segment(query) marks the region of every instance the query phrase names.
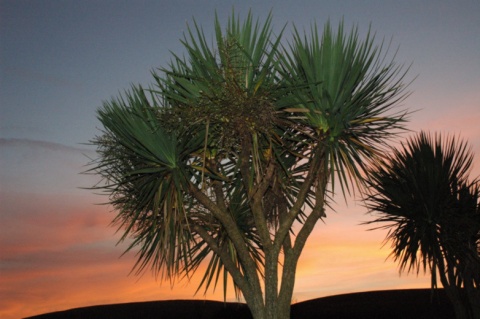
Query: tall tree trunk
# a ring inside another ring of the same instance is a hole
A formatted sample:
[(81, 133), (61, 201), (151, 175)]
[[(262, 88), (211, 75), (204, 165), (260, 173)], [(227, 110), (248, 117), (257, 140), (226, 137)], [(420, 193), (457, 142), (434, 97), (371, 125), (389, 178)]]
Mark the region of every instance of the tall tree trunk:
[[(438, 259), (437, 265), (440, 279), (447, 295), (454, 309), (455, 317), (457, 319), (469, 319), (467, 310), (459, 289), (456, 285), (454, 276), (451, 273), (452, 269), (450, 267), (449, 273), (445, 269), (445, 265), (443, 257)], [(447, 274), (449, 275), (447, 278)]]
[[(480, 319), (480, 290), (477, 286), (476, 276), (478, 276), (473, 269), (477, 269), (472, 264), (468, 264), (461, 270), (457, 269), (453, 266), (447, 267), (445, 266), (446, 260), (442, 258), (438, 260), (437, 267), (439, 271), (440, 279), (447, 295), (454, 309), (456, 319)], [(452, 260), (449, 264), (455, 264)]]
[(479, 288), (474, 290), (470, 292), (467, 292), (467, 297), (469, 301), (471, 308), (472, 319), (480, 319), (480, 292)]
[(480, 271), (480, 262), (479, 258), (480, 256), (476, 255), (473, 259), (466, 259), (467, 264), (463, 272), (463, 276), (465, 296), (467, 302), (468, 302), (470, 318), (475, 319), (480, 319), (480, 287), (479, 283)]
[[(260, 280), (255, 264), (251, 262), (247, 264), (242, 261), (246, 282), (252, 280), (252, 284), (247, 284), (251, 289), (252, 295), (245, 298), (254, 319), (289, 319), (297, 264), (306, 242), (318, 220), (324, 216), (325, 195), (329, 174), (325, 171), (324, 148), (318, 148), (312, 160), (310, 169), (300, 190), (295, 203), (288, 213), (286, 212), (280, 219), (278, 228), (273, 239), (271, 236), (265, 218), (265, 213), (263, 203), (265, 193), (274, 175), (274, 163), (269, 164), (263, 177), (249, 192), (252, 196), (250, 205), (262, 244), (265, 255), (264, 280), (264, 293), (254, 279)], [(315, 205), (298, 232), (293, 245), (289, 232), (305, 201), (312, 186), (315, 186)], [(248, 167), (241, 167), (242, 174), (244, 182), (250, 180)], [(248, 163), (249, 158), (248, 147), (244, 147), (242, 153), (243, 163)], [(281, 282), (279, 286), (279, 260), (283, 248), (283, 261), (281, 277)], [(250, 185), (245, 183), (245, 188), (249, 189)], [(250, 278), (252, 274), (256, 274), (255, 278)]]
[(263, 296), (261, 292), (256, 294), (255, 302), (262, 298), (262, 303), (246, 301), (251, 311), (254, 319), (290, 319), (291, 297), (293, 293), (295, 278), (296, 267), (298, 258), (291, 249), (284, 253), (284, 261), (282, 270), (281, 285), (279, 290), (279, 280), (278, 276), (279, 270), (279, 256), (280, 252), (277, 250), (268, 250), (266, 253), (265, 278), (264, 284), (265, 288)]

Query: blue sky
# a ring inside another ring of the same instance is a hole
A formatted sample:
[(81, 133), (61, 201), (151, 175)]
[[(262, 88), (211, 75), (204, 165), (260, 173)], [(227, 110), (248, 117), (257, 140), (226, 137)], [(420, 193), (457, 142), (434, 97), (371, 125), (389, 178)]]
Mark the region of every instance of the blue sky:
[(131, 83), (149, 84), (151, 68), (163, 66), (169, 61), (170, 51), (181, 52), (180, 38), (193, 16), (207, 31), (211, 29), (215, 9), (221, 18), (229, 14), (234, 5), (238, 13), (245, 13), (250, 8), (261, 18), (273, 10), (275, 27), (279, 29), (286, 23), (293, 23), (300, 28), (308, 28), (311, 22), (317, 21), (320, 25), (329, 18), (334, 22), (343, 18), (347, 25), (356, 24), (364, 31), (371, 24), (379, 39), (393, 40), (393, 50), (399, 47), (397, 61), (408, 64), (412, 63), (411, 76), (419, 76), (411, 88), (415, 95), (407, 103), (415, 108), (422, 108), (424, 103), (414, 103), (423, 96), (434, 95), (462, 95), (475, 89), (478, 79), (480, 42), (479, 37), (480, 24), (477, 17), (479, 4), (475, 1), (321, 1), (302, 1), (295, 5), (288, 1), (264, 2), (248, 1), (237, 3), (233, 1), (2, 1), (1, 31), (2, 43), (1, 56), (2, 76), (1, 105), (2, 119), (0, 136), (6, 138), (35, 138), (74, 146), (91, 139), (98, 124), (95, 118), (95, 111), (103, 101), (129, 87)]
[[(410, 67), (409, 75), (411, 96), (402, 103), (404, 108), (415, 110), (408, 127), (416, 132), (421, 129), (459, 135), (468, 140), (477, 156), (472, 176), (480, 176), (480, 18), (480, 3), (474, 0), (448, 1), (190, 1), (94, 1), (0, 0), (0, 203), (0, 316), (5, 319), (85, 305), (140, 300), (192, 298), (195, 284), (172, 291), (168, 284), (159, 286), (149, 274), (139, 279), (127, 276), (133, 263), (133, 256), (118, 259), (125, 246), (114, 247), (118, 237), (108, 223), (114, 217), (107, 207), (94, 204), (107, 200), (80, 188), (94, 185), (96, 178), (79, 174), (95, 153), (91, 146), (83, 145), (100, 133), (96, 113), (102, 102), (130, 87), (131, 83), (148, 85), (151, 81), (150, 72), (153, 68), (165, 66), (171, 57), (170, 51), (182, 53), (180, 39), (193, 18), (211, 35), (215, 9), (221, 20), (225, 22), (233, 7), (242, 17), (251, 9), (261, 20), (272, 10), (274, 27), (278, 31), (287, 23), (287, 37), (292, 24), (303, 30), (316, 20), (320, 28), (328, 18), (335, 24), (343, 18), (347, 26), (357, 25), (363, 35), (371, 27), (379, 42), (391, 43), (391, 53), (398, 49), (395, 61)], [(405, 287), (428, 286), (428, 278), (399, 277), (394, 262), (383, 262), (389, 253), (388, 246), (380, 250), (383, 234), (374, 234), (357, 225), (367, 219), (364, 210), (349, 199), (349, 208), (342, 207), (315, 232), (302, 263), (295, 296), (299, 300), (344, 292)], [(214, 294), (211, 299), (222, 297)]]

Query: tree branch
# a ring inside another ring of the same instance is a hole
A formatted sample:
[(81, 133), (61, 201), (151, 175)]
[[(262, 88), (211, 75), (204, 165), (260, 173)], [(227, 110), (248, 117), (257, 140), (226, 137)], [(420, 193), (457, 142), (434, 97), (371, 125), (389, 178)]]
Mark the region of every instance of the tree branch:
[(307, 196), (317, 177), (321, 162), (320, 159), (323, 156), (324, 152), (319, 146), (313, 156), (310, 160), (310, 165), (309, 170), (305, 179), (299, 191), (294, 204), (290, 210), (288, 214), (284, 220), (280, 221), (280, 225), (276, 235), (274, 243), (275, 249), (279, 250), (283, 243), (299, 213), (302, 207), (305, 203)]
[[(220, 209), (220, 210), (225, 211), (227, 211), (227, 207), (225, 201), (225, 197), (222, 186), (222, 182), (221, 182), (217, 180), (213, 180), (212, 182), (212, 186), (215, 194), (216, 203)], [(213, 170), (217, 173), (219, 173), (218, 168), (215, 162), (208, 164), (209, 168)]]
[(316, 198), (316, 202), (315, 206), (303, 225), (298, 234), (295, 241), (293, 249), (288, 234), (284, 241), (284, 263), (282, 275), (282, 280), (279, 295), (279, 304), (282, 304), (286, 302), (290, 302), (292, 296), (294, 281), (289, 280), (290, 278), (294, 278), (298, 261), (299, 258), (308, 238), (313, 230), (319, 218), (323, 216), (325, 202), (324, 200), (326, 185), (329, 178), (324, 174), (322, 179), (317, 181), (318, 183), (315, 196)]
[(228, 252), (217, 245), (217, 243), (211, 235), (202, 227), (198, 225), (194, 225), (193, 229), (208, 245), (213, 251), (216, 254), (220, 257), (224, 265), (227, 270), (231, 275), (236, 284), (242, 291), (244, 295), (251, 294), (251, 290), (252, 288), (249, 283), (245, 278), (236, 265)]
[(192, 183), (190, 181), (189, 186), (189, 190), (192, 195), (195, 198), (221, 222), (227, 232), (230, 239), (234, 245), (238, 253), (239, 258), (248, 278), (254, 286), (252, 291), (261, 291), (261, 288), (256, 265), (249, 252), (243, 236), (237, 224), (227, 212), (223, 211)]
[(270, 233), (268, 227), (266, 213), (264, 210), (263, 201), (265, 193), (269, 186), (274, 175), (275, 169), (275, 164), (271, 160), (266, 171), (260, 183), (257, 185), (252, 193), (251, 203), (250, 205), (254, 218), (255, 223), (264, 248), (266, 250), (270, 250), (270, 246), (272, 245), (272, 241), (270, 237)]

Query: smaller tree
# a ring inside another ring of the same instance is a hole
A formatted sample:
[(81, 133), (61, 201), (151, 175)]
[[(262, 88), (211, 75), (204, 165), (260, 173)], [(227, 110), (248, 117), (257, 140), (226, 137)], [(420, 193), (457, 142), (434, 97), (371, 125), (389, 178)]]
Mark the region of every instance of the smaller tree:
[(391, 241), (393, 250), (391, 256), (400, 263), (400, 271), (431, 270), (432, 288), (437, 287), (437, 276), (441, 282), (454, 306), (457, 318), (480, 318), (480, 240), (479, 179), (469, 182), (468, 177), (473, 159), (473, 155), (466, 143), (453, 137), (442, 140), (440, 135), (433, 136), (422, 132), (416, 137), (411, 139), (399, 149), (394, 149), (392, 154), (384, 162), (373, 165), (368, 174), (368, 194), (366, 200), (368, 209), (378, 213), (379, 217), (370, 223), (387, 223), (379, 228), (388, 229), (386, 241)]

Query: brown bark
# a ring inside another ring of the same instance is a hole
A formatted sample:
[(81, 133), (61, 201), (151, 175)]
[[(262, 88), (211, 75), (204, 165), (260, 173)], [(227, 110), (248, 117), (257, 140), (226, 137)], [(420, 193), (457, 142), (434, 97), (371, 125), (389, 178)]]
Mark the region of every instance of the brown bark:
[[(215, 241), (206, 230), (199, 226), (195, 226), (194, 230), (204, 239), (211, 248), (221, 259), (225, 267), (232, 277), (236, 285), (240, 288), (251, 311), (254, 319), (290, 319), (290, 310), (295, 280), (295, 274), (299, 258), (307, 240), (317, 222), (323, 215), (325, 190), (328, 180), (328, 175), (323, 169), (323, 151), (319, 148), (311, 152), (310, 167), (293, 206), (288, 212), (284, 210), (275, 233), (271, 235), (267, 220), (267, 215), (264, 208), (265, 196), (276, 173), (277, 168), (273, 159), (267, 163), (265, 167), (252, 174), (249, 160), (252, 156), (249, 145), (249, 140), (247, 139), (240, 155), (240, 171), (247, 194), (255, 225), (262, 244), (265, 260), (263, 283), (263, 290), (260, 283), (262, 278), (250, 253), (246, 247), (245, 239), (234, 219), (228, 212), (228, 208), (224, 196), (221, 183), (214, 181), (212, 186), (215, 197), (215, 202), (194, 185), (190, 183), (190, 192), (198, 201), (202, 205), (212, 213), (225, 229), (237, 252), (241, 268), (234, 262), (228, 251), (217, 245)], [(315, 190), (315, 205), (300, 229), (292, 245), (290, 234), (291, 228), (301, 211), (313, 186)], [(283, 247), (283, 266), (278, 266)], [(256, 175), (261, 171), (261, 177)], [(214, 166), (209, 167), (214, 170)]]

